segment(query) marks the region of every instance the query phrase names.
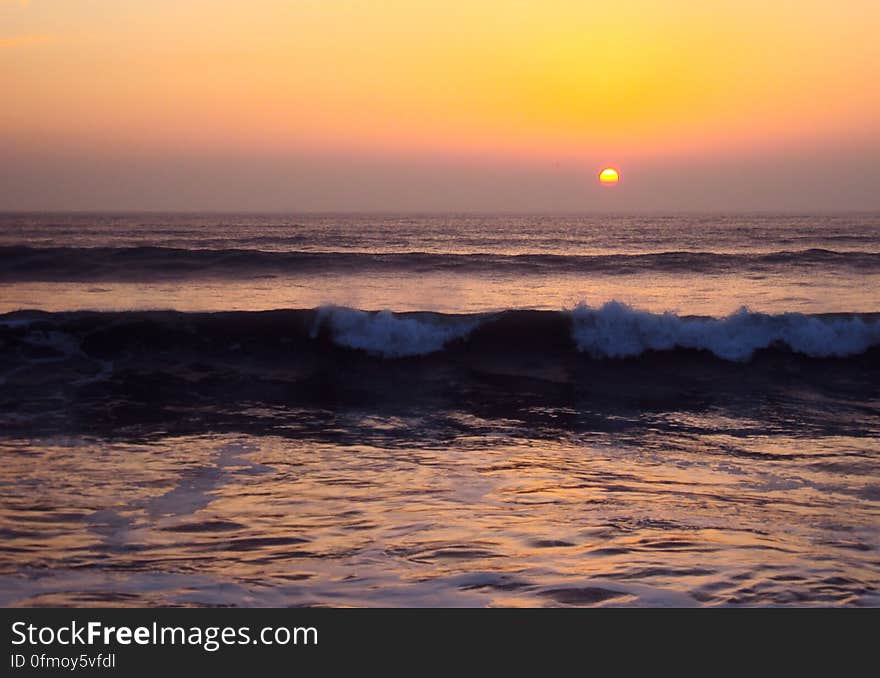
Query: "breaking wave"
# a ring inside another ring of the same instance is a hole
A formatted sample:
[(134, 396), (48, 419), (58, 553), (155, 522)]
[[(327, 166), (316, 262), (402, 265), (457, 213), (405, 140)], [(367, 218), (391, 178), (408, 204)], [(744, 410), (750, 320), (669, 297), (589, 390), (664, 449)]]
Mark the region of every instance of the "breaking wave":
[(315, 309), (250, 312), (185, 313), (173, 311), (67, 312), (18, 311), (0, 316), (0, 354), (7, 354), (16, 346), (41, 355), (53, 349), (67, 357), (76, 351), (99, 355), (125, 354), (135, 347), (142, 354), (175, 350), (198, 350), (206, 353), (229, 352), (254, 358), (285, 346), (303, 353), (318, 350), (349, 350), (388, 360), (445, 353), (496, 358), (514, 352), (536, 356), (566, 352), (599, 360), (635, 358), (651, 352), (702, 351), (724, 361), (746, 362), (761, 350), (781, 350), (816, 359), (854, 357), (880, 345), (880, 314), (764, 314), (743, 308), (722, 318), (647, 312), (613, 300), (595, 308), (583, 303), (564, 312), (515, 310), (478, 314), (448, 314), (428, 312), (397, 313), (328, 306)]
[(572, 334), (578, 349), (598, 358), (617, 358), (637, 356), (647, 351), (667, 351), (679, 348), (705, 350), (724, 360), (735, 361), (749, 360), (756, 351), (772, 347), (785, 347), (797, 353), (816, 358), (843, 357), (859, 354), (880, 343), (880, 322), (865, 320), (862, 316), (827, 317), (790, 313), (774, 315), (752, 312), (745, 307), (724, 318), (682, 317), (672, 313), (657, 314), (635, 309), (613, 300), (596, 309), (581, 303), (572, 312)]
[(323, 323), (331, 328), (334, 342), (341, 346), (363, 350), (370, 354), (388, 358), (394, 358), (424, 355), (441, 350), (449, 341), (464, 337), (478, 324), (478, 320), (470, 319), (442, 322), (435, 313), (425, 318), (396, 315), (387, 310), (374, 313), (343, 307), (330, 306), (318, 309), (311, 335), (316, 338)]

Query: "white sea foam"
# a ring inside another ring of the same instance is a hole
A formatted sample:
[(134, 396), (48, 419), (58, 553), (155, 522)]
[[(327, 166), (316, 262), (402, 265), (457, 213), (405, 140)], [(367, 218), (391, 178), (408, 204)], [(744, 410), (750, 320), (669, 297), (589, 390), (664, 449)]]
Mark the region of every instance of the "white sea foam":
[(325, 323), (330, 327), (334, 342), (342, 346), (364, 350), (371, 354), (389, 358), (425, 355), (441, 350), (449, 341), (466, 336), (476, 325), (476, 321), (440, 322), (414, 317), (402, 317), (387, 311), (372, 313), (344, 307), (326, 306), (319, 309), (313, 334), (317, 334), (318, 328)]
[(813, 357), (841, 357), (859, 354), (880, 343), (880, 322), (866, 321), (858, 316), (822, 318), (794, 313), (775, 315), (752, 312), (745, 307), (724, 318), (684, 318), (670, 312), (659, 314), (634, 309), (623, 303), (612, 301), (594, 309), (583, 303), (571, 310), (573, 338), (578, 349), (595, 357), (634, 357), (648, 350), (669, 350), (677, 348), (705, 349), (722, 359), (734, 361), (747, 361), (757, 350), (775, 345), (783, 345), (796, 352)]

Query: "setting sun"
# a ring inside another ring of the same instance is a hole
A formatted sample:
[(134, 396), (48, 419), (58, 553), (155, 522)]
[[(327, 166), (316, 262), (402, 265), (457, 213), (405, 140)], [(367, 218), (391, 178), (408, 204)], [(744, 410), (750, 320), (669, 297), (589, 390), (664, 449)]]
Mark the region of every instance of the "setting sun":
[(602, 170), (599, 174), (599, 181), (602, 186), (615, 186), (619, 181), (619, 174), (617, 170), (609, 167)]

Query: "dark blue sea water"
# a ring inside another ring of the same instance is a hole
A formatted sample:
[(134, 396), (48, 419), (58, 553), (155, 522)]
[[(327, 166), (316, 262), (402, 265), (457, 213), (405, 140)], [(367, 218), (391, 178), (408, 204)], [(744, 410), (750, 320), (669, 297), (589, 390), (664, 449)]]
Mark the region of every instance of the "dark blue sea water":
[(0, 214), (0, 502), (0, 603), (12, 605), (879, 605), (880, 585), (880, 215), (669, 215), (665, 216)]

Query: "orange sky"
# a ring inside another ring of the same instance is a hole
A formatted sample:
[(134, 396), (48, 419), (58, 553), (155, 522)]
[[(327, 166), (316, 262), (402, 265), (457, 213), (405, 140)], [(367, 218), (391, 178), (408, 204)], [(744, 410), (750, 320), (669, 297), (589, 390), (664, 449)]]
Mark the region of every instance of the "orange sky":
[[(383, 207), (351, 200), (350, 184), (362, 164), (380, 168), (363, 178), (394, 203), (392, 186), (405, 191), (407, 177), (432, 166), (448, 169), (439, 193), (455, 197), (454, 166), (479, 179), (481, 168), (498, 176), (499, 191), (468, 202), (455, 199), (448, 209), (503, 208), (512, 188), (496, 170), (516, 166), (520, 182), (553, 180), (546, 167), (582, 168), (589, 178), (604, 164), (621, 165), (628, 183), (640, 174), (721, 171), (718, 181), (790, 161), (802, 175), (805, 156), (830, 163), (802, 186), (805, 207), (832, 173), (848, 197), (864, 183), (857, 208), (871, 207), (870, 190), (880, 138), (880, 3), (874, 0), (776, 2), (673, 0), (622, 0), (615, 2), (492, 0), (347, 0), (253, 1), (201, 0), (0, 0), (0, 87), (6, 94), (0, 113), (0, 142), (21, 171), (4, 170), (7, 188), (0, 188), (0, 207), (151, 207), (125, 201), (155, 173), (159, 159), (175, 164), (177, 180), (202, 184), (207, 197), (213, 184), (235, 189), (234, 177), (218, 178), (216, 162), (241, 162), (272, 185), (272, 192), (243, 182), (240, 193), (248, 208), (262, 205), (254, 191), (264, 190), (266, 208), (341, 209)], [(564, 208), (604, 208), (597, 194), (561, 195), (554, 191), (518, 208), (548, 209), (563, 197)], [(167, 187), (160, 207), (235, 208), (234, 202), (203, 205), (200, 190)], [(296, 180), (312, 162), (325, 179), (307, 192)], [(653, 206), (637, 183), (627, 188), (633, 208)], [(37, 190), (65, 178), (68, 192), (51, 197)], [(707, 206), (681, 189), (682, 208)], [(786, 193), (778, 206), (798, 207), (797, 193)]]

